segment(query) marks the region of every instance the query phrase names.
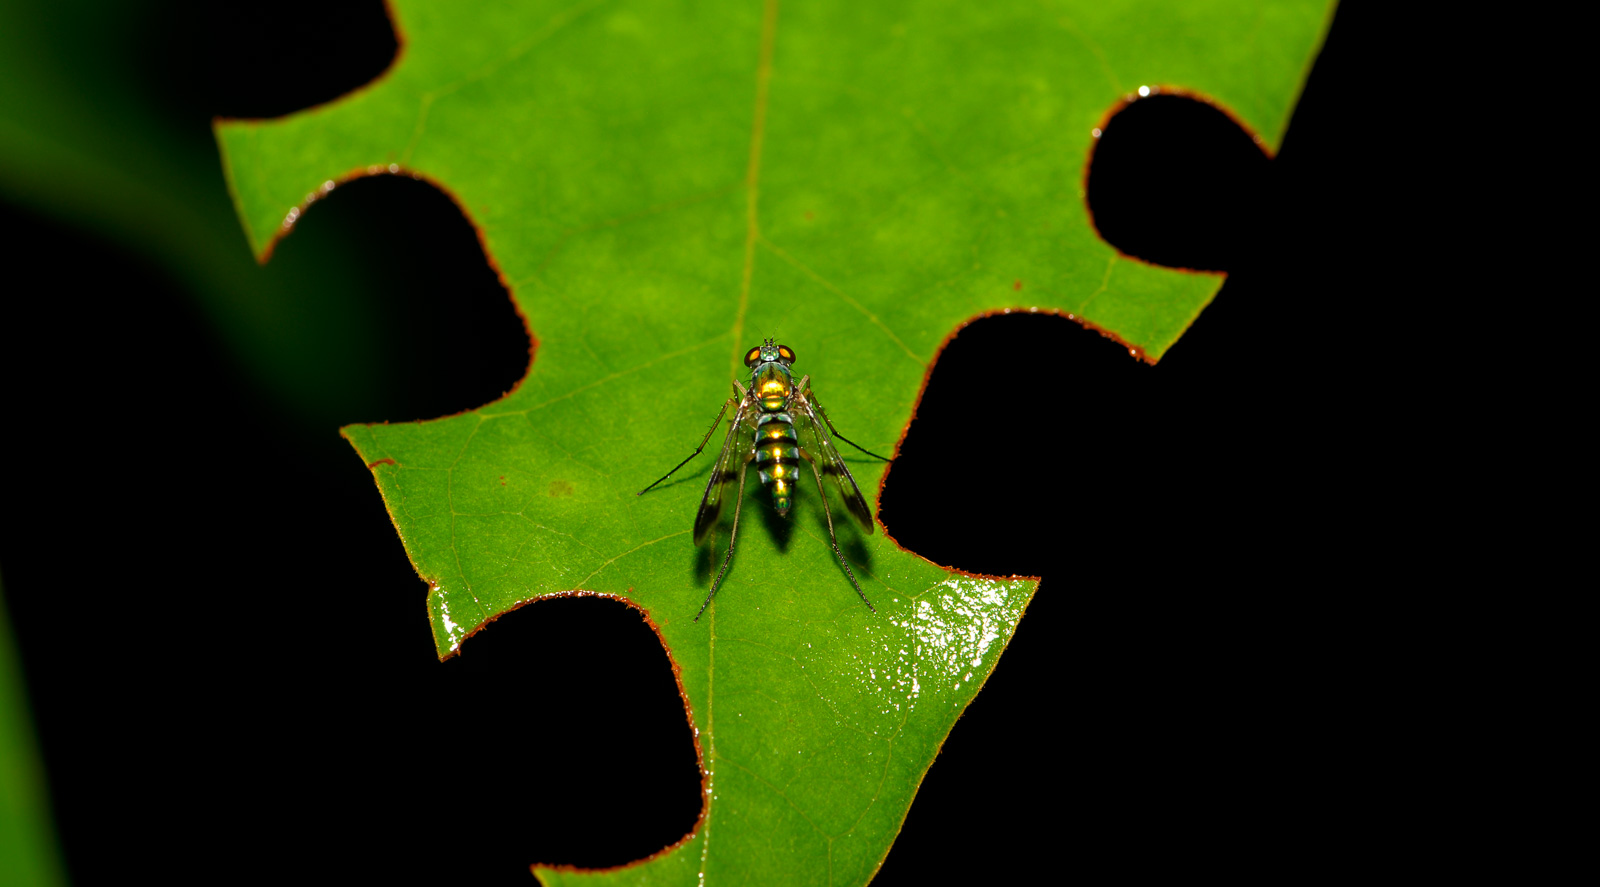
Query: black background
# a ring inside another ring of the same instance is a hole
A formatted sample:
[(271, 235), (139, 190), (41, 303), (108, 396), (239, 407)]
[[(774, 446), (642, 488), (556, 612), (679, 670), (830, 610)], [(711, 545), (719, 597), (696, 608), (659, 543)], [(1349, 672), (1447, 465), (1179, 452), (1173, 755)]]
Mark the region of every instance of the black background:
[[(1387, 257), (1370, 242), (1383, 195), (1366, 127), (1383, 61), (1374, 47), (1384, 23), (1361, 4), (1340, 10), (1278, 156), (1269, 162), (1224, 115), (1183, 97), (1138, 101), (1106, 127), (1088, 184), (1097, 225), (1124, 252), (1167, 264), (1229, 271), (1218, 299), (1156, 368), (1062, 317), (1010, 315), (972, 322), (943, 351), (880, 503), (883, 524), (905, 547), (967, 571), (1044, 577), (1007, 653), (937, 759), (875, 884), (994, 882), (1099, 872), (1275, 871), (1284, 854), (1333, 859), (1376, 837), (1353, 823), (1376, 735), (1355, 696), (1373, 652), (1339, 633), (1353, 618), (1341, 487), (1362, 470), (1378, 421), (1361, 404), (1361, 382), (1386, 360), (1380, 334), (1339, 307), (1386, 298)], [(619, 865), (678, 839), (699, 813), (699, 779), (687, 726), (659, 641), (631, 609), (599, 598), (548, 601), (503, 617), (446, 664), (434, 659), (421, 584), (409, 566), (366, 469), (332, 428), (290, 415), (251, 386), (178, 283), (133, 252), (3, 204), (7, 273), (33, 283), (0, 299), (6, 470), (0, 481), (0, 562), (70, 875), (82, 885), (158, 872), (168, 880), (325, 881), (346, 878), (530, 884), (529, 862)], [(341, 422), (430, 418), (490, 401), (523, 374), (527, 340), (466, 222), (447, 199), (419, 182), (382, 177), (345, 185), (308, 215), (282, 249), (338, 226), (394, 303), (384, 320), (395, 346), (382, 403), (349, 403)], [(380, 72), (395, 49), (379, 3), (292, 3), (244, 12), (165, 7), (153, 12), (149, 66), (136, 73), (198, 140), (214, 116), (271, 116), (330, 99)]]

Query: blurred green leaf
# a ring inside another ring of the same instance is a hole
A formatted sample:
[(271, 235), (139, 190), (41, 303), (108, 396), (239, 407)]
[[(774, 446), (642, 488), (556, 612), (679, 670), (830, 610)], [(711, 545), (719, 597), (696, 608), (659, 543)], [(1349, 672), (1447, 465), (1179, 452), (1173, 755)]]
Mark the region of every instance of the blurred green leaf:
[[(877, 614), (862, 607), (833, 557), (814, 488), (804, 489), (787, 524), (751, 492), (730, 577), (704, 620), (691, 622), (728, 536), (697, 552), (689, 530), (712, 455), (642, 498), (633, 495), (690, 451), (742, 370), (742, 352), (767, 335), (791, 346), (840, 430), (871, 449), (890, 450), (905, 431), (930, 364), (950, 332), (975, 315), (1007, 308), (1071, 313), (1157, 360), (1213, 297), (1223, 278), (1150, 266), (1120, 256), (1096, 235), (1084, 206), (1081, 173), (1103, 115), (1143, 84), (1210, 96), (1276, 148), (1332, 7), (1324, 3), (807, 3), (592, 2), (393, 4), (407, 46), (395, 67), (375, 84), (331, 104), (279, 120), (219, 126), (229, 180), (253, 247), (262, 255), (321, 196), (359, 175), (410, 174), (447, 188), (473, 222), (537, 339), (537, 360), (520, 388), (489, 406), (433, 422), (344, 429), (373, 471), (411, 560), (426, 581), (436, 643), (445, 656), (496, 615), (542, 597), (579, 591), (625, 597), (651, 617), (677, 666), (706, 772), (707, 814), (686, 841), (642, 864), (601, 873), (539, 868), (545, 882), (865, 883), (878, 868), (941, 741), (993, 667), (1036, 585), (1032, 580), (971, 577), (933, 565), (879, 534), (843, 538)], [(1018, 379), (1039, 389), (1041, 412), (1061, 408), (1072, 380)], [(438, 760), (440, 779), (480, 779), (481, 755)], [(979, 416), (972, 431), (1027, 436), (1028, 424)], [(886, 467), (862, 458), (851, 467), (870, 495)]]
[(0, 883), (44, 887), (66, 883), (55, 842), (44, 775), (34, 743), (22, 677), (3, 597), (0, 593)]
[[(286, 259), (264, 269), (247, 253), (218, 163), (214, 142), (203, 118), (188, 119), (163, 104), (159, 89), (140, 68), (150, 53), (174, 49), (149, 37), (161, 24), (158, 8), (99, 0), (66, 0), (51, 4), (20, 0), (0, 4), (0, 198), (103, 236), (127, 249), (131, 260), (155, 263), (200, 308), (248, 375), (292, 415), (320, 428), (351, 419), (351, 404), (370, 404), (384, 397), (381, 370), (386, 345), (371, 320), (383, 299), (356, 271), (345, 236), (334, 230), (297, 246)], [(17, 298), (55, 298), (60, 294), (50, 289), (30, 289)], [(104, 292), (97, 298), (139, 298), (141, 293)]]

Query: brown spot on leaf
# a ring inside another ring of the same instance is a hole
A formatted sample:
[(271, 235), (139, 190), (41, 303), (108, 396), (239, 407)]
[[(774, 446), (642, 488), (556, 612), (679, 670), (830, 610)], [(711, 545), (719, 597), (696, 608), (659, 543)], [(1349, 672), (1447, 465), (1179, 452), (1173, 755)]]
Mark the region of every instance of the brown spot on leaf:
[(574, 487), (570, 482), (563, 480), (556, 480), (551, 482), (549, 489), (549, 496), (555, 498), (559, 498), (572, 495), (574, 491)]

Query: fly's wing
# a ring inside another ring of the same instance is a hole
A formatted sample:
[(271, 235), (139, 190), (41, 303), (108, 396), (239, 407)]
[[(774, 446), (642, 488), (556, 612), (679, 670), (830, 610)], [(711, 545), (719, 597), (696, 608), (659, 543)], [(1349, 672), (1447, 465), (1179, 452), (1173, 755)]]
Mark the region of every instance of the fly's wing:
[(752, 431), (748, 428), (747, 415), (749, 400), (745, 398), (739, 402), (723, 446), (712, 471), (695, 520), (693, 535), (696, 546), (703, 542), (719, 518), (726, 489), (744, 467), (745, 457), (753, 446)]
[(816, 466), (843, 501), (847, 509), (860, 527), (868, 534), (874, 533), (874, 523), (870, 508), (841, 457), (833, 445), (825, 427), (813, 408), (808, 397), (797, 398), (798, 413), (796, 425), (801, 437), (801, 442), (814, 457)]

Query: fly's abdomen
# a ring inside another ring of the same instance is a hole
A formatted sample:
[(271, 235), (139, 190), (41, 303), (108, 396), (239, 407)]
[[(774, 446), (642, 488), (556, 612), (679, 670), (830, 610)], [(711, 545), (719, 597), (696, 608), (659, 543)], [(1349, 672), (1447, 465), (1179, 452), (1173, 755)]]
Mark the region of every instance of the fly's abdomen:
[(786, 515), (791, 508), (793, 491), (800, 460), (798, 446), (790, 414), (783, 412), (761, 413), (757, 421), (755, 456), (756, 465), (761, 482), (771, 490), (774, 506), (780, 515)]

